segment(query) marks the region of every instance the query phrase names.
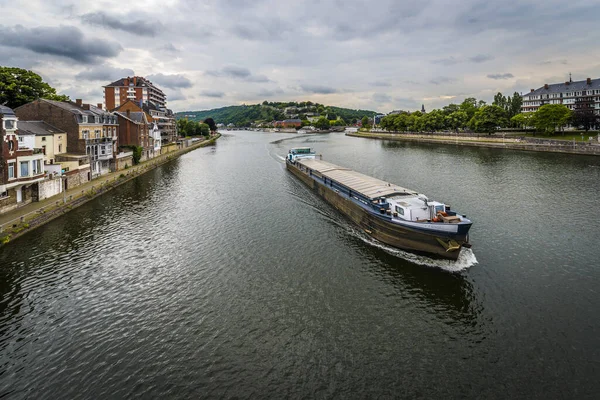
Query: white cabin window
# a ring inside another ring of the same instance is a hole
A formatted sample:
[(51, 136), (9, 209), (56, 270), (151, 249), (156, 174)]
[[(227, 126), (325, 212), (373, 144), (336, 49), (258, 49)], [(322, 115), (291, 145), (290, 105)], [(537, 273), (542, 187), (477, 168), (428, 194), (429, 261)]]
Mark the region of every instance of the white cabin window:
[(396, 211), (398, 214), (403, 216), (404, 214), (404, 209), (398, 206), (395, 206)]

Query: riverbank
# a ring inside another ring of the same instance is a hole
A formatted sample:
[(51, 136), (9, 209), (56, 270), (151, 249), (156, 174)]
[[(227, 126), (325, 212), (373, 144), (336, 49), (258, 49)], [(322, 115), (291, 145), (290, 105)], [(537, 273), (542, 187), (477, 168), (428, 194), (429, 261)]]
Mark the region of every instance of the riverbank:
[(463, 146), (486, 147), (515, 150), (562, 153), (600, 156), (600, 144), (594, 143), (586, 143), (539, 139), (531, 140), (524, 140), (520, 138), (510, 137), (485, 136), (475, 137), (467, 137), (455, 135), (427, 134), (376, 133), (370, 132), (361, 132), (351, 133), (347, 132), (346, 136), (358, 137), (383, 140), (420, 142), (425, 143), (434, 143)]
[(84, 184), (39, 202), (33, 202), (4, 214), (0, 215), (0, 247), (46, 223), (61, 216), (70, 211), (130, 180), (190, 151), (213, 144), (222, 135), (218, 134), (209, 139), (201, 141), (186, 148), (164, 154), (127, 169), (107, 174)]

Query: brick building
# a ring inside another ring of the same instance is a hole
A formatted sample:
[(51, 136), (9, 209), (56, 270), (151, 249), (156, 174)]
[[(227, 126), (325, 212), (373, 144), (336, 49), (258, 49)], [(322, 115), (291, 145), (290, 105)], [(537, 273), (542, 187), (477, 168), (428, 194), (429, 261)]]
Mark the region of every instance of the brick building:
[(67, 136), (67, 145), (69, 152), (76, 156), (86, 155), (90, 165), (92, 178), (108, 173), (114, 166), (114, 156), (117, 152), (118, 140), (118, 123), (115, 115), (102, 110), (101, 105), (95, 106), (84, 104), (79, 99), (74, 102), (62, 102), (43, 99), (39, 99), (15, 109), (16, 116), (24, 120), (39, 120), (44, 121), (66, 132)]
[(150, 136), (150, 131), (152, 126), (148, 121), (146, 114), (142, 111), (132, 111), (128, 110), (124, 112), (115, 112), (118, 118), (119, 128), (119, 142), (121, 146), (139, 146), (143, 148), (142, 153), (141, 162), (156, 156), (154, 149), (154, 143)]
[(112, 110), (117, 108), (129, 100), (142, 104), (150, 101), (156, 104), (160, 107), (166, 108), (166, 95), (150, 81), (142, 77), (135, 76), (120, 79), (108, 85), (104, 86), (104, 108), (108, 110)]

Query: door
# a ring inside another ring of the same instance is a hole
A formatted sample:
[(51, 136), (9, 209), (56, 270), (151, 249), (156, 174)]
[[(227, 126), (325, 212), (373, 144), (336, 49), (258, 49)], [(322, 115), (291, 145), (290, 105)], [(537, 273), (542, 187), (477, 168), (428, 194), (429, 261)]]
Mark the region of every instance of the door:
[(38, 202), (39, 200), (39, 185), (40, 184), (36, 183), (31, 186), (31, 197), (33, 202)]
[(16, 195), (17, 203), (21, 203), (23, 201), (22, 194), (22, 188), (20, 187), (16, 189)]

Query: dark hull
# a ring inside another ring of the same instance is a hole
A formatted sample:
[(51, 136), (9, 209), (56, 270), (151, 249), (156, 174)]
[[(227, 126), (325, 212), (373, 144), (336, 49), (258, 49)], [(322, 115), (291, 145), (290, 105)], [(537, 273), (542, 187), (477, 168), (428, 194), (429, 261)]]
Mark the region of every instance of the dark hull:
[[(341, 195), (331, 188), (314, 179), (300, 170), (293, 164), (286, 162), (287, 169), (333, 206), (348, 217), (368, 234), (372, 237), (381, 242), (400, 249), (434, 256), (447, 259), (456, 260), (461, 250), (447, 251), (438, 240), (439, 236), (416, 231), (398, 225), (367, 211), (350, 199)], [(466, 240), (456, 240), (460, 246), (467, 244)]]

